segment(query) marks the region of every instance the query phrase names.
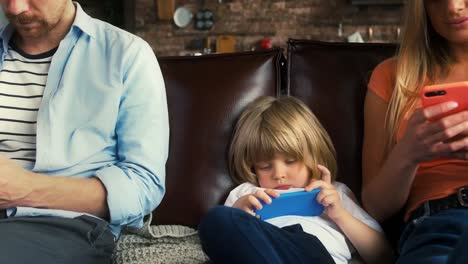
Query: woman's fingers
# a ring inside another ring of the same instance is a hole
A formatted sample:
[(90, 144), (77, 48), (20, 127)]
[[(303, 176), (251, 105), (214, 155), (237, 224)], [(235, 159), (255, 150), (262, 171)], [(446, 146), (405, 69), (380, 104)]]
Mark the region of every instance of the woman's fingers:
[(430, 143), (442, 141), (446, 141), (450, 139), (459, 135), (468, 135), (468, 111), (463, 111), (449, 116), (433, 122), (427, 125), (427, 133), (434, 136), (428, 138)]
[[(457, 104), (453, 102), (446, 102), (423, 109), (419, 108), (415, 110), (408, 121), (406, 132), (402, 140), (407, 148), (413, 160), (419, 163), (442, 157), (450, 157), (451, 153), (460, 151), (468, 148), (468, 140), (463, 139), (468, 136), (468, 111), (461, 111), (439, 119), (429, 121), (429, 119), (436, 117), (457, 107)], [(464, 156), (460, 153), (455, 156)]]
[(448, 101), (450, 102), (446, 102), (424, 108), (422, 112), (424, 117), (428, 120), (433, 118), (450, 111), (458, 107), (458, 103), (453, 101)]

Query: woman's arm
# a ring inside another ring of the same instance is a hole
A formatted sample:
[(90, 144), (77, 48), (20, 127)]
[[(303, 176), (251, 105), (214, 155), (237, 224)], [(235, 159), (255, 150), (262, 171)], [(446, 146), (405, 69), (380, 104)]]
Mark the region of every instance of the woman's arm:
[[(453, 102), (446, 102), (423, 109), (419, 108), (412, 113), (407, 123), (405, 133), (396, 145), (391, 147), (388, 154), (384, 152), (385, 146), (385, 128), (384, 121), (388, 105), (372, 91), (369, 89), (365, 101), (365, 120), (362, 164), (363, 168), (363, 179), (362, 198), (364, 207), (377, 219), (381, 221), (391, 216), (404, 206), (408, 198), (411, 185), (414, 179), (418, 164), (438, 158), (445, 157), (458, 157), (455, 155), (463, 155), (466, 151), (465, 136), (457, 140), (456, 136), (464, 136), (468, 128), (468, 113), (464, 112), (457, 113), (433, 122), (428, 122), (429, 119), (456, 108), (457, 104)], [(383, 199), (383, 197), (390, 197), (393, 199)]]
[[(365, 100), (364, 113), (364, 128), (363, 157), (362, 162), (363, 178), (362, 197), (363, 205), (377, 220), (381, 221), (391, 216), (403, 207), (408, 197), (410, 188), (414, 178), (417, 164), (408, 159), (404, 149), (401, 144), (393, 147), (385, 161), (385, 118), (388, 104), (376, 94), (372, 90), (368, 90)], [(383, 199), (383, 197), (391, 197), (391, 199)]]

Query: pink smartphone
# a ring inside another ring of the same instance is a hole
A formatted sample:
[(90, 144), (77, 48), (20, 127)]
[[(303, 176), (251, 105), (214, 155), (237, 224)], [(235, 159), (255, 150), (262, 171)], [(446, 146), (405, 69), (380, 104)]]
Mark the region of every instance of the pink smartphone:
[(422, 89), (421, 94), (422, 105), (424, 108), (444, 102), (453, 101), (458, 102), (458, 107), (448, 112), (441, 114), (430, 119), (432, 121), (436, 120), (454, 113), (468, 109), (468, 82), (458, 82), (452, 83), (426, 86)]

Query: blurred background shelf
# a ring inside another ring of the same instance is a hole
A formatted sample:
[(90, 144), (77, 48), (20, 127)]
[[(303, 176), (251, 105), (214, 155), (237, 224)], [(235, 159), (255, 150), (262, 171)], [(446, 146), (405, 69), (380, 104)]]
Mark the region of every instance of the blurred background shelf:
[[(130, 32), (135, 32), (135, 0), (77, 0), (83, 8), (90, 16), (103, 20)], [(168, 1), (174, 1), (172, 0), (165, 0)]]

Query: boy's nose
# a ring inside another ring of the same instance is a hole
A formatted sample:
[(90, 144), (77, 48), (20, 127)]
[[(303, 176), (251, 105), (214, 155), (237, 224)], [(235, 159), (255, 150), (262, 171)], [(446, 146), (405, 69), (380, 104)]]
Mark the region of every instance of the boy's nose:
[(286, 177), (285, 172), (285, 170), (279, 166), (275, 166), (274, 169), (273, 173), (273, 178), (276, 180), (284, 179)]

